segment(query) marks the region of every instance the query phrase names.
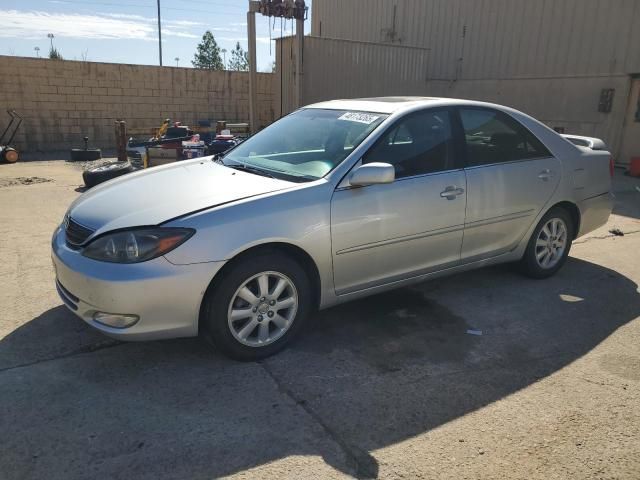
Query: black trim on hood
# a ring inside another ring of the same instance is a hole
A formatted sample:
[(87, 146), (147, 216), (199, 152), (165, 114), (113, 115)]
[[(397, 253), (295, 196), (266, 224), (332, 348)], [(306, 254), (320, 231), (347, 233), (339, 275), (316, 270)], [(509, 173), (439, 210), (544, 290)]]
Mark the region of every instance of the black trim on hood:
[(278, 191), (285, 190), (290, 187), (283, 188), (254, 194), (244, 197), (242, 197), (231, 200), (217, 204), (201, 208), (188, 212), (158, 223), (158, 226), (162, 226), (168, 223), (184, 218), (188, 216), (221, 206), (226, 205), (243, 200), (254, 197)]

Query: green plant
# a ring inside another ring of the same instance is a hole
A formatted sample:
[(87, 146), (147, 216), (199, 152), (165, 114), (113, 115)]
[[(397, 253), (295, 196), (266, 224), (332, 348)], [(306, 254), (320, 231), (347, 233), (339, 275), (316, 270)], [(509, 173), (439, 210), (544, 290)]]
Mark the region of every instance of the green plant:
[(197, 50), (192, 61), (193, 66), (197, 68), (215, 70), (223, 70), (224, 66), (220, 54), (220, 49), (211, 31), (206, 31), (197, 47)]
[(56, 48), (52, 46), (49, 53), (49, 59), (58, 60), (62, 60), (64, 59), (61, 54)]
[(239, 42), (237, 42), (236, 46), (231, 52), (231, 57), (229, 63), (229, 70), (240, 71), (249, 71), (248, 53), (241, 46)]

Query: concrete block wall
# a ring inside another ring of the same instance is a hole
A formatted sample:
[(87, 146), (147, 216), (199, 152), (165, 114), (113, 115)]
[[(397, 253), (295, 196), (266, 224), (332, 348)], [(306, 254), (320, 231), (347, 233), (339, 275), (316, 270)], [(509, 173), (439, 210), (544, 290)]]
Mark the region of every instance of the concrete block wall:
[[(229, 122), (249, 122), (249, 76), (247, 72), (209, 71), (186, 68), (164, 67), (26, 58), (0, 55), (0, 129), (4, 129), (8, 118), (2, 115), (7, 108), (13, 108), (25, 118), (14, 143), (24, 152), (65, 150), (82, 144), (82, 137), (88, 136), (92, 145), (102, 148), (115, 148), (114, 123), (117, 119), (126, 120), (128, 128), (139, 129), (159, 126), (165, 117), (195, 125), (198, 119), (225, 120)], [(258, 127), (264, 127), (274, 120), (273, 74), (258, 73)]]

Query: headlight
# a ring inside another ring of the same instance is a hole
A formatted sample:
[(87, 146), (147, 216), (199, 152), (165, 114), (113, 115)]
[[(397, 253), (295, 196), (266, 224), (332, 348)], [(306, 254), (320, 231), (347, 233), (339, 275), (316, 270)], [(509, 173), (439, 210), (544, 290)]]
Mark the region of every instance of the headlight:
[(101, 236), (90, 243), (82, 252), (84, 256), (101, 261), (117, 263), (140, 263), (161, 256), (178, 247), (195, 233), (193, 229), (179, 228), (145, 228), (112, 233)]

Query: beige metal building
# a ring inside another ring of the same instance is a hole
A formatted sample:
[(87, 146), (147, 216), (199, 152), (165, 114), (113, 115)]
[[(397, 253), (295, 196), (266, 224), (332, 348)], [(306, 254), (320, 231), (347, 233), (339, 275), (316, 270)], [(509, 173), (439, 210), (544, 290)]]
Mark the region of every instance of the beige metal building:
[(277, 47), (276, 112), (287, 113), (295, 108), (294, 86), (300, 77), (303, 105), (326, 99), (386, 95), (425, 95), (467, 98), (497, 102), (518, 108), (565, 132), (596, 136), (605, 139), (621, 163), (627, 163), (632, 156), (640, 156), (640, 0), (313, 0), (311, 35), (305, 38), (303, 68), (299, 78), (295, 70), (295, 48), (291, 38), (280, 39)]

